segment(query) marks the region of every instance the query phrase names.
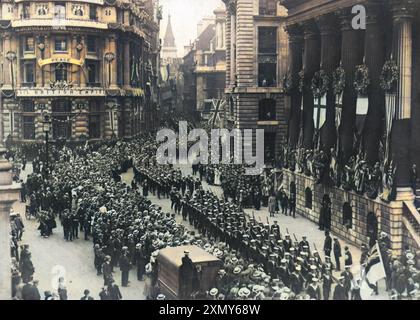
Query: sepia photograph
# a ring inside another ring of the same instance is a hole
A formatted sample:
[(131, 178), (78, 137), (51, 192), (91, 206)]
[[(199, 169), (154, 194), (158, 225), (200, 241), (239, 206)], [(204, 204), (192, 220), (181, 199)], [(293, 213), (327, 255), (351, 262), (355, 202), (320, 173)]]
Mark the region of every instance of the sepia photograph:
[(90, 301), (109, 300), (101, 305), (130, 302), (155, 316), (262, 316), (288, 302), (294, 309), (306, 299), (329, 305), (340, 302), (387, 301), (388, 306), (420, 300), (420, 185), (417, 170), (420, 161), (420, 0), (31, 0), (0, 0), (0, 300), (19, 308), (22, 300), (57, 300)]

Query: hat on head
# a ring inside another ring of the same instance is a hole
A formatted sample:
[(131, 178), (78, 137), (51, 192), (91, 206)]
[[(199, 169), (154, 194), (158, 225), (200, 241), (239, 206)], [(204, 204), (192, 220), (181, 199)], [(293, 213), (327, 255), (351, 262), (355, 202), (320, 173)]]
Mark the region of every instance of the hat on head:
[(217, 288), (212, 288), (209, 293), (211, 297), (212, 295), (213, 297), (217, 295), (219, 291), (218, 290)]

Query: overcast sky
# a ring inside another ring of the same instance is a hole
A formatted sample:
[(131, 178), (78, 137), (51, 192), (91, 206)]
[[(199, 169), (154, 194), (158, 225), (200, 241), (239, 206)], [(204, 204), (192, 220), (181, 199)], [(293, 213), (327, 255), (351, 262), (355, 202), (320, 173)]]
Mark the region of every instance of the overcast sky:
[(197, 37), (197, 24), (204, 16), (213, 16), (213, 12), (217, 7), (224, 6), (223, 2), (220, 0), (160, 0), (160, 3), (163, 7), (163, 19), (161, 22), (161, 38), (163, 39), (166, 30), (168, 14), (171, 14), (171, 21), (174, 33), (176, 44), (178, 48), (178, 55), (182, 57), (184, 50), (184, 45), (186, 45)]

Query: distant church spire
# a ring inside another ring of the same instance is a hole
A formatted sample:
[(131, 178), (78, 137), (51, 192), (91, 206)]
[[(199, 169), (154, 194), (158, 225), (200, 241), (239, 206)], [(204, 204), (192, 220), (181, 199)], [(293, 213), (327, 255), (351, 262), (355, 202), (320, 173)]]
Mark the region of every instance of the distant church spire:
[(171, 21), (171, 17), (172, 16), (168, 15), (168, 22), (166, 32), (164, 39), (164, 47), (176, 47), (175, 42), (175, 40), (172, 28)]

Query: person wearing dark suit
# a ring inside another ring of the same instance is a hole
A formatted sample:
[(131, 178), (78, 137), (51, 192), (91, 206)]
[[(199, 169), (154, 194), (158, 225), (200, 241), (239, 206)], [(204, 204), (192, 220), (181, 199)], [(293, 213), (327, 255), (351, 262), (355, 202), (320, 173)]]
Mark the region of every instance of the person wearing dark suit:
[(34, 279), (33, 283), (27, 283), (23, 286), (22, 291), (22, 299), (25, 300), (41, 300), (41, 297), (39, 291), (37, 287), (38, 285), (38, 281)]
[(340, 259), (342, 255), (341, 250), (341, 246), (337, 238), (334, 238), (333, 250), (336, 264), (337, 270), (337, 271), (341, 271), (340, 260)]
[(192, 292), (192, 283), (193, 279), (194, 265), (190, 257), (189, 258), (189, 253), (186, 249), (186, 251), (184, 251), (185, 256), (182, 259), (182, 264), (180, 268), (180, 275), (181, 293), (181, 297), (184, 299), (188, 299), (190, 296)]
[(90, 296), (90, 292), (87, 288), (85, 291), (84, 289), (84, 294), (83, 298), (82, 296), (80, 300), (94, 300), (94, 298)]
[(336, 286), (334, 290), (333, 296), (333, 300), (348, 300), (348, 294), (344, 286), (344, 277), (340, 277), (339, 279), (339, 283)]
[(332, 239), (329, 233), (329, 231), (326, 231), (325, 233), (324, 248), (324, 252), (325, 256), (331, 256), (332, 246)]
[(128, 247), (123, 247), (123, 253), (121, 256), (119, 261), (120, 269), (122, 273), (121, 279), (122, 283), (121, 284), (123, 287), (127, 287), (128, 285), (129, 271), (131, 267), (130, 261), (128, 255)]
[(108, 288), (110, 300), (120, 300), (122, 299), (122, 295), (118, 286), (113, 280), (111, 284)]
[(106, 287), (103, 287), (100, 293), (99, 294), (100, 300), (111, 300), (110, 297), (109, 292)]
[(102, 265), (102, 269), (104, 281), (104, 285), (106, 285), (106, 286), (110, 284), (113, 278), (112, 273), (111, 259), (110, 255), (105, 257), (105, 261)]

